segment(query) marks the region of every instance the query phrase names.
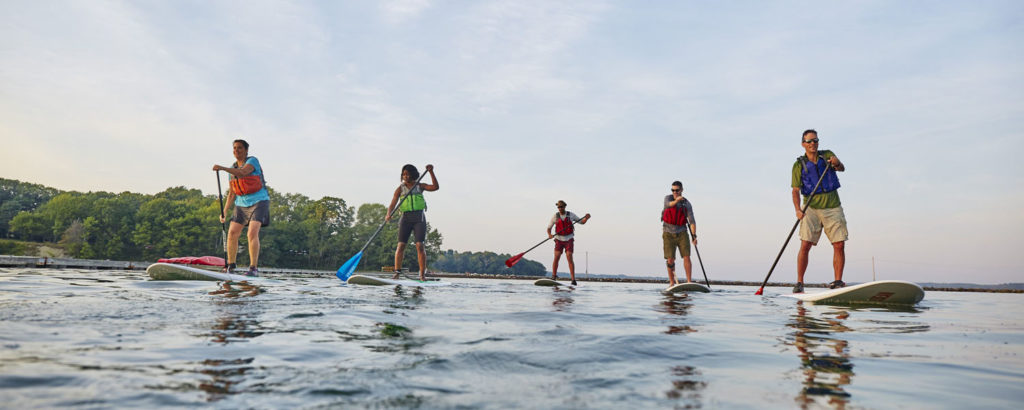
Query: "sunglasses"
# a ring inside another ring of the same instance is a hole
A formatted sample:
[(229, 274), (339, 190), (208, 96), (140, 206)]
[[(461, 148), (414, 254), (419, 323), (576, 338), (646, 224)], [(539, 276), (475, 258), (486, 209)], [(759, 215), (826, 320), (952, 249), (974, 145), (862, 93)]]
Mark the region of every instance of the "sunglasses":
[(681, 192), (681, 189), (671, 189), (672, 192)]
[(802, 141), (805, 143), (818, 143), (819, 141), (818, 137), (813, 139), (807, 140)]

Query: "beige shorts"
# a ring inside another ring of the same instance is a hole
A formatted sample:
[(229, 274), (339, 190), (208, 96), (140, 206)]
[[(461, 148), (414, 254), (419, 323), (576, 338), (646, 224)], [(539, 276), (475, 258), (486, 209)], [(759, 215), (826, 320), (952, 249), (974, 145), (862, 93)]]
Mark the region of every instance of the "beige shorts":
[(841, 206), (834, 208), (820, 209), (808, 208), (800, 225), (800, 237), (802, 241), (810, 242), (816, 246), (823, 230), (831, 243), (842, 242), (846, 241), (848, 237), (847, 223)]
[(681, 258), (690, 256), (690, 244), (688, 236), (688, 232), (684, 230), (682, 232), (675, 234), (663, 232), (663, 247), (665, 259), (675, 259), (676, 255), (675, 251), (678, 247)]

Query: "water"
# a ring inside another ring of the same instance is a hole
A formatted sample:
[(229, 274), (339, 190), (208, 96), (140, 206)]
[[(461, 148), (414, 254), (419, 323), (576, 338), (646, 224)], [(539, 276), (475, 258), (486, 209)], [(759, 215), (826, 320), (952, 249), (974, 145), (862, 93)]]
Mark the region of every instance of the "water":
[(283, 279), (275, 283), (221, 290), (216, 282), (150, 281), (140, 272), (16, 269), (0, 269), (0, 407), (179, 407), (199, 405), (226, 408), (389, 407), (457, 408), (823, 408), (1011, 408), (1024, 399), (1024, 324), (1019, 314), (1024, 295), (1010, 294), (928, 292), (924, 301), (912, 309), (852, 308), (807, 305), (777, 295), (789, 290), (769, 287), (765, 297), (755, 296), (753, 287), (715, 287), (715, 293), (666, 297), (656, 284), (586, 283), (572, 291), (532, 286), (528, 281), (451, 279), (453, 286), (423, 289), (343, 286), (334, 278)]

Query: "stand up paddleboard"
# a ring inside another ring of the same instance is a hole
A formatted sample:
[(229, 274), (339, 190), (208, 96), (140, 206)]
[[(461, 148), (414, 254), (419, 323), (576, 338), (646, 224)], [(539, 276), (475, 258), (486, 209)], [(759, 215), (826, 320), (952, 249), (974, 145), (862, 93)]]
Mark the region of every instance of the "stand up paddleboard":
[(678, 283), (665, 289), (662, 293), (671, 293), (694, 292), (703, 292), (707, 293), (711, 291), (709, 288), (702, 284), (694, 282), (689, 283)]
[(911, 305), (915, 304), (923, 299), (925, 292), (919, 285), (910, 282), (893, 280), (885, 280), (865, 283), (842, 288), (813, 293), (785, 294), (783, 296), (795, 298), (807, 302), (822, 304), (863, 304), (886, 305)]
[(384, 286), (391, 285), (399, 285), (413, 287), (424, 287), (447, 286), (451, 283), (442, 281), (430, 280), (426, 281), (412, 280), (397, 280), (356, 274), (349, 277), (346, 281), (347, 284), (354, 285)]
[(539, 286), (571, 286), (568, 284), (556, 281), (551, 279), (543, 278), (544, 279), (539, 279), (534, 282), (534, 285)]
[(235, 274), (229, 274), (211, 270), (203, 269), (185, 265), (166, 263), (156, 263), (149, 266), (146, 271), (149, 276), (155, 280), (195, 280), (218, 281), (244, 281), (261, 280), (261, 277), (257, 277)]

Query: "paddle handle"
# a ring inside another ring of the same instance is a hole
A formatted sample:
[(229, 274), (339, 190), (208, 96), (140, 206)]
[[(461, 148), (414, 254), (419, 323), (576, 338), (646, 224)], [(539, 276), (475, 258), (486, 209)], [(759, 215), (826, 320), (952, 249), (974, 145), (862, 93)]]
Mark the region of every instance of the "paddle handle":
[[(796, 229), (799, 226), (801, 219), (797, 219), (797, 220), (789, 233), (780, 251), (772, 265), (768, 273), (761, 286), (755, 295), (760, 295), (762, 292), (764, 287), (767, 283)], [(826, 169), (823, 171), (811, 193), (807, 198), (806, 202), (802, 208), (800, 213), (805, 214), (808, 207), (818, 188), (823, 180), (824, 177), (832, 167), (830, 162), (825, 160)]]

